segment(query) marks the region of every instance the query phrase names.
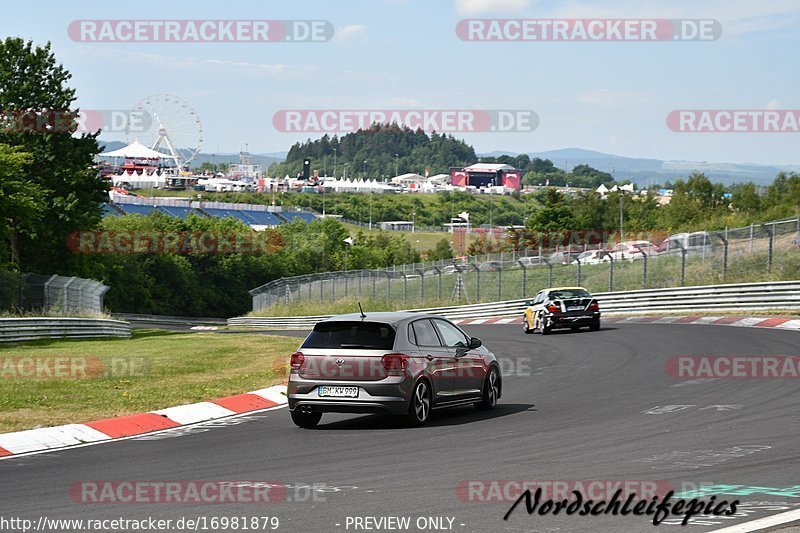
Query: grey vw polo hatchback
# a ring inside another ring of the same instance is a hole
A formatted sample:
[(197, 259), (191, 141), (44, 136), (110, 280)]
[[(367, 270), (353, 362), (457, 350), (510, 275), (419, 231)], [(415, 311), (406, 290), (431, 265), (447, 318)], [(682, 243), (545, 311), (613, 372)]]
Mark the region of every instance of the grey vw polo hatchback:
[(405, 416), (412, 425), (425, 425), (434, 409), (473, 404), (480, 408), (492, 409), (502, 394), (502, 376), (495, 356), (476, 338), (472, 338), (447, 319), (425, 314), (405, 312), (344, 314), (319, 322), (291, 358), (288, 386), (288, 406), (295, 425), (306, 428), (317, 426), (324, 412), (357, 413), (391, 413)]

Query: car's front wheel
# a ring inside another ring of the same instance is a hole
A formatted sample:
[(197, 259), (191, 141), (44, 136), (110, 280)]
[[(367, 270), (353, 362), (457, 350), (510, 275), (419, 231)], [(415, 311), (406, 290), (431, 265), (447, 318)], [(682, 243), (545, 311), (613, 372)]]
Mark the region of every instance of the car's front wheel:
[(293, 422), (299, 427), (309, 429), (315, 427), (320, 421), (322, 416), (322, 412), (306, 412), (308, 413), (301, 412), (300, 408), (297, 408), (291, 412), (291, 417)]
[(431, 391), (427, 382), (422, 380), (415, 385), (409, 407), (408, 418), (412, 425), (419, 426), (424, 425), (428, 420), (430, 416), (431, 406)]
[(527, 316), (523, 316), (523, 329), (525, 334), (529, 334), (533, 333), (533, 329), (530, 326)]
[(500, 389), (499, 376), (497, 370), (492, 367), (485, 381), (483, 391), (483, 399), (475, 405), (480, 409), (492, 409), (496, 406), (500, 393)]

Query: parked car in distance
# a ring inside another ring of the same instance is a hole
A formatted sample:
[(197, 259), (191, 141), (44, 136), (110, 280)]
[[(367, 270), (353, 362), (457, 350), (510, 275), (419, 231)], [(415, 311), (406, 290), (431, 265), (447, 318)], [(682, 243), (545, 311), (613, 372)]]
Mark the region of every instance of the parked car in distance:
[(522, 257), (518, 259), (519, 264), (525, 267), (529, 267), (539, 265), (545, 263), (540, 256), (530, 256), (528, 257)]
[(487, 261), (479, 264), (479, 271), (496, 271), (502, 269), (502, 263), (498, 261)]
[(633, 241), (625, 241), (614, 246), (610, 252), (615, 261), (628, 260), (632, 261), (637, 259), (641, 259), (644, 257), (642, 251), (649, 256), (654, 255), (658, 253), (658, 247), (648, 241), (642, 240), (635, 240)]
[(387, 413), (404, 415), (413, 426), (427, 423), (432, 410), (472, 404), (479, 408), (492, 409), (502, 395), (502, 374), (496, 358), (477, 338), (469, 336), (449, 320), (437, 316), (408, 312), (383, 312), (336, 316), (319, 322), (291, 358), (288, 385), (288, 405), (292, 420), (298, 427), (309, 428), (316, 426), (325, 412), (356, 413)]
[(600, 264), (601, 263), (610, 261), (607, 255), (609, 253), (604, 250), (589, 250), (591, 251), (586, 251), (580, 254), (573, 262), (579, 262), (584, 265)]
[(543, 335), (549, 334), (551, 330), (561, 328), (569, 328), (573, 330), (588, 326), (591, 331), (596, 331), (600, 329), (601, 315), (598, 302), (584, 287), (563, 287), (561, 288), (552, 288), (541, 290), (532, 301), (526, 302), (526, 308), (523, 315), (523, 331), (528, 334), (538, 331)]
[(550, 264), (558, 264), (567, 265), (574, 262), (582, 253), (579, 249), (574, 251), (561, 251), (553, 253), (549, 259)]
[(707, 232), (701, 231), (699, 232), (674, 234), (669, 236), (656, 246), (659, 253), (674, 254), (680, 254), (682, 248), (687, 250), (687, 252), (706, 253), (712, 253), (714, 244), (712, 238)]

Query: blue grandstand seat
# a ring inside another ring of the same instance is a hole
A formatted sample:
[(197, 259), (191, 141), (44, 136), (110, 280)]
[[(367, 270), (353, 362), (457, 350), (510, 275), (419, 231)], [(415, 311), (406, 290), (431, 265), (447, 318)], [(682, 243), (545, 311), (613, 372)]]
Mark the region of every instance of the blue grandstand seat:
[(276, 226), (281, 224), (282, 220), (278, 218), (275, 214), (269, 212), (263, 211), (241, 211), (245, 214), (252, 219), (251, 225), (261, 225)]
[(160, 209), (167, 213), (168, 215), (182, 219), (191, 214), (195, 214), (200, 215), (199, 211), (195, 209), (186, 207), (174, 206), (160, 206)]
[(291, 223), (296, 219), (300, 219), (306, 222), (310, 222), (314, 221), (316, 217), (313, 214), (305, 212), (281, 212), (281, 215), (288, 219)]
[(107, 216), (120, 216), (121, 214), (115, 208), (108, 204), (103, 203), (102, 208), (102, 214), (104, 217)]
[(116, 204), (120, 207), (128, 214), (139, 214), (145, 216), (155, 211), (157, 211), (157, 207), (147, 205), (125, 204)]
[(211, 208), (205, 208), (204, 212), (213, 217), (221, 217), (219, 218), (229, 217), (237, 219), (249, 225), (253, 224), (254, 220), (247, 215), (244, 211), (238, 210), (234, 210)]

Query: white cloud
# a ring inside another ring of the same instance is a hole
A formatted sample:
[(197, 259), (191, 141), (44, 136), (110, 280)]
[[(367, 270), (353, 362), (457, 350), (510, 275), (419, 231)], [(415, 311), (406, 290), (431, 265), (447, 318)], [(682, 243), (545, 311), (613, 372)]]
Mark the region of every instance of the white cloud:
[(367, 30), (367, 26), (363, 24), (354, 24), (337, 28), (334, 39), (343, 42), (352, 41), (365, 36)]
[(524, 11), (532, 5), (533, 0), (455, 0), (454, 6), (457, 13), (464, 16), (473, 16), (488, 12), (497, 13), (519, 13)]
[(756, 2), (749, 0), (707, 0), (701, 3), (694, 0), (674, 0), (667, 2), (660, 0), (560, 0), (554, 9), (548, 11), (545, 16), (563, 18), (671, 18), (712, 19), (720, 21), (723, 27), (723, 36), (789, 28), (795, 26), (800, 18), (800, 4), (795, 0), (763, 0)]
[(782, 109), (782, 105), (780, 101), (776, 99), (773, 99), (767, 103), (765, 107), (767, 109), (773, 110)]

